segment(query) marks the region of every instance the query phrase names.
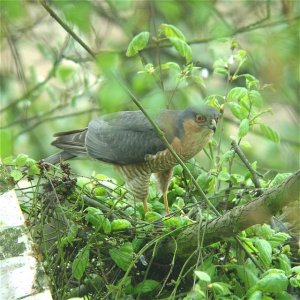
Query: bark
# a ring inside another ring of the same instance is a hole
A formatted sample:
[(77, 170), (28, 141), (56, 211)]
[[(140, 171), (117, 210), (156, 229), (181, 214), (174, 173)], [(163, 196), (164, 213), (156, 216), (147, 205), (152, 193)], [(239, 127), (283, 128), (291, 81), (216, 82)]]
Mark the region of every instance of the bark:
[[(283, 207), (292, 202), (299, 199), (300, 189), (300, 170), (298, 170), (279, 185), (264, 192), (263, 194), (253, 201), (245, 205), (236, 207), (223, 215), (207, 222), (206, 222), (200, 226), (196, 223), (189, 227), (179, 234), (176, 240), (177, 248), (176, 254), (178, 258), (183, 259), (189, 256), (198, 249), (200, 241), (203, 239), (203, 246), (206, 246), (215, 242), (234, 236), (243, 230), (253, 225), (267, 222), (270, 218), (273, 215), (280, 211)], [(163, 251), (164, 255), (168, 255), (172, 256), (175, 250), (175, 243), (172, 241), (167, 241), (163, 246), (165, 250)]]

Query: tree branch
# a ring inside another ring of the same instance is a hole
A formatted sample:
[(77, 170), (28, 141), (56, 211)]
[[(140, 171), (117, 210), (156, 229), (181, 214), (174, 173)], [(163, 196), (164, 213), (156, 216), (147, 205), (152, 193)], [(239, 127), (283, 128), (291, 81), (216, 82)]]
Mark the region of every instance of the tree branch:
[[(255, 200), (245, 205), (236, 207), (224, 214), (224, 215), (208, 221), (202, 224), (200, 231), (197, 230), (199, 224), (195, 223), (180, 233), (176, 240), (177, 252), (179, 258), (184, 259), (193, 253), (198, 246), (199, 237), (198, 232), (201, 236), (205, 231), (205, 235), (203, 239), (203, 245), (208, 245), (226, 238), (235, 237), (236, 234), (247, 228), (256, 224), (261, 224), (267, 222), (271, 216), (279, 212), (286, 205), (300, 198), (300, 192), (299, 188), (300, 184), (300, 170), (298, 170), (279, 185), (269, 189)], [(173, 240), (168, 240), (166, 244), (163, 245), (164, 251), (157, 251), (163, 255), (173, 255), (175, 248)]]
[(86, 43), (85, 44), (77, 34), (60, 18), (52, 9), (47, 3), (45, 0), (40, 0), (40, 2), (41, 4), (50, 15), (50, 16), (58, 22), (64, 30), (70, 34), (74, 40), (76, 40), (94, 59), (95, 57), (95, 55), (93, 51), (88, 47)]
[[(250, 172), (252, 176), (252, 179), (254, 184), (257, 189), (261, 189), (261, 185), (259, 181), (259, 179), (256, 172), (253, 168), (248, 160), (240, 148), (236, 141), (233, 140), (231, 144), (234, 150), (238, 155), (247, 168)], [(261, 191), (258, 192), (261, 193)]]

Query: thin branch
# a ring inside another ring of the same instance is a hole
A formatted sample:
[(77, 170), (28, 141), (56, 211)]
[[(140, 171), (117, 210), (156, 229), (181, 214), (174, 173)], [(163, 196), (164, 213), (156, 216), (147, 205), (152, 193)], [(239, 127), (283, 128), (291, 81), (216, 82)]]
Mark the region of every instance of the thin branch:
[[(194, 39), (188, 40), (185, 42), (189, 45), (198, 44), (202, 44), (211, 42), (221, 38), (231, 37), (240, 34), (260, 29), (268, 27), (278, 26), (288, 21), (284, 19), (281, 19), (276, 21), (264, 24), (261, 24), (261, 20), (253, 24), (239, 28), (233, 32), (229, 33), (216, 37), (214, 36), (206, 38), (200, 39)], [(119, 54), (121, 55), (126, 53), (127, 49), (123, 49), (113, 50), (102, 50), (95, 52), (95, 55), (106, 53)], [(69, 56), (65, 58), (75, 62), (87, 62), (91, 60), (91, 59), (87, 57), (83, 57), (79, 59), (76, 57)], [(170, 42), (159, 43), (159, 48), (167, 48), (174, 47)], [(151, 44), (143, 49), (143, 51), (152, 50), (158, 47), (156, 42)], [(292, 17), (291, 22), (300, 20), (300, 16), (297, 16), (293, 18)]]
[[(253, 182), (256, 188), (261, 189), (261, 185), (259, 179), (257, 175), (257, 172), (255, 171), (246, 157), (236, 142), (236, 141), (233, 140), (231, 144), (234, 150), (240, 158), (250, 172), (251, 173)], [(261, 193), (260, 191), (259, 193)]]
[[(259, 22), (239, 28), (231, 33), (227, 33), (223, 35), (216, 37), (210, 37), (202, 39), (197, 39), (188, 41), (186, 42), (190, 45), (194, 44), (207, 43), (213, 41), (217, 39), (224, 38), (231, 36), (237, 35), (243, 33), (252, 31), (264, 28), (269, 27), (277, 26), (287, 22), (287, 20), (283, 19), (281, 19), (276, 21), (264, 24), (262, 24)], [(296, 21), (300, 19), (300, 16), (297, 16), (293, 18), (292, 17), (291, 21)], [(160, 47), (168, 47), (171, 45), (163, 45)]]
[(41, 4), (50, 15), (53, 18), (62, 26), (65, 31), (71, 35), (73, 39), (79, 43), (94, 59), (95, 57), (95, 53), (90, 49), (86, 43), (84, 43), (82, 39), (65, 23), (50, 7), (45, 0), (40, 0), (40, 2)]
[(21, 81), (25, 90), (27, 90), (27, 82), (25, 74), (24, 69), (20, 56), (18, 49), (16, 46), (15, 38), (14, 37), (10, 32), (6, 25), (4, 23), (4, 30), (7, 35), (7, 39), (9, 46), (11, 50), (12, 55), (14, 59), (16, 70), (19, 80)]

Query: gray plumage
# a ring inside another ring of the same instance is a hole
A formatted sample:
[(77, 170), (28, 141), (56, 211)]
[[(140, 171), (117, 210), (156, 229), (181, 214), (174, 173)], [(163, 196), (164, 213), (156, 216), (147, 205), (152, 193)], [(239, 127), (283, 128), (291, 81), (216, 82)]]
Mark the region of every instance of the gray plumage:
[[(141, 163), (145, 161), (145, 156), (149, 154), (154, 155), (158, 152), (166, 149), (166, 147), (158, 135), (156, 131), (141, 111), (123, 111), (98, 117), (90, 122), (87, 128), (54, 134), (56, 138), (51, 144), (63, 150), (59, 153), (52, 155), (44, 160), (54, 164), (60, 161), (78, 157), (86, 156), (106, 162), (121, 165)], [(154, 119), (158, 125), (164, 132), (168, 141), (171, 143), (176, 136), (180, 138), (182, 131), (182, 125), (185, 119), (193, 117), (199, 113), (203, 113), (206, 117), (215, 118), (219, 113), (213, 108), (206, 105), (192, 106), (184, 110), (162, 110)]]

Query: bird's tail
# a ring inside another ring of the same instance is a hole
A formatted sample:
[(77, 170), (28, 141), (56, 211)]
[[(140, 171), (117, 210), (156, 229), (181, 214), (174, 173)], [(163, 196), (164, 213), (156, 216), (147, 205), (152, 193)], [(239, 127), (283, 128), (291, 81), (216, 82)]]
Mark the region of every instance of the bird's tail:
[(61, 151), (59, 152), (54, 154), (48, 157), (43, 159), (42, 161), (48, 163), (52, 164), (56, 164), (63, 161), (71, 159), (77, 156), (71, 154), (71, 153), (65, 151)]
[(85, 129), (73, 130), (74, 131), (61, 132), (54, 134), (55, 140), (50, 144), (64, 150), (60, 152), (52, 155), (44, 159), (44, 161), (49, 163), (54, 164), (80, 156), (86, 156), (87, 152), (85, 145), (85, 139), (87, 131), (87, 128), (83, 128)]

